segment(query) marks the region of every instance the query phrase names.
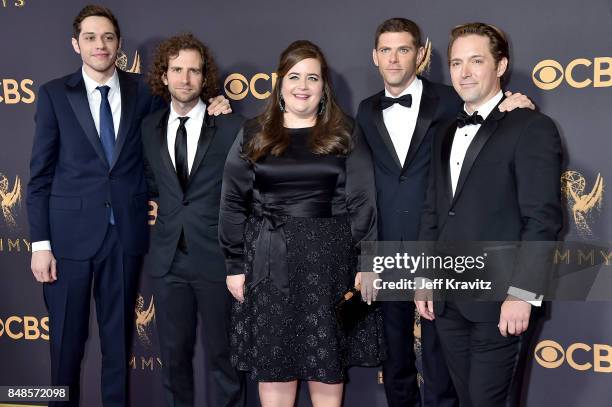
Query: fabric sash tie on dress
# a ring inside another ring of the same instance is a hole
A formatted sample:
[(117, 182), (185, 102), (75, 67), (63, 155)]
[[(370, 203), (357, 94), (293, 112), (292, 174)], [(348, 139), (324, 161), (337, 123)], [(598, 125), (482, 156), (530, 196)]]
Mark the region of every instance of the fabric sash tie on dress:
[(268, 277), (281, 293), (288, 296), (289, 292), (287, 253), (287, 245), (284, 227), (287, 217), (320, 218), (332, 217), (332, 207), (330, 202), (300, 202), (292, 204), (284, 203), (273, 203), (255, 202), (253, 206), (253, 214), (263, 220), (261, 228), (255, 244), (255, 250), (253, 262), (253, 276), (248, 288), (253, 288), (265, 278)]

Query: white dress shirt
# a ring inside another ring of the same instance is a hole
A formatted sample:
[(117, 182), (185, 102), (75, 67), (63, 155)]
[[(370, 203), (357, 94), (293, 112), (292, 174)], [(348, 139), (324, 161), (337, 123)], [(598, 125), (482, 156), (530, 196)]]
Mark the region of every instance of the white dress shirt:
[(111, 78), (105, 83), (101, 85), (87, 75), (84, 69), (82, 71), (90, 109), (98, 135), (100, 132), (100, 114), (101, 94), (97, 87), (104, 85), (109, 86), (108, 100), (110, 105), (113, 119), (115, 138), (117, 138), (121, 115), (121, 97), (119, 80), (116, 68)]
[[(108, 100), (110, 105), (113, 119), (115, 138), (117, 137), (121, 115), (121, 97), (119, 79), (116, 69), (111, 77), (106, 83), (100, 84), (87, 75), (83, 67), (82, 72), (89, 106), (95, 126), (99, 137), (100, 129), (100, 114), (101, 94), (97, 87), (104, 85), (109, 86)], [(42, 250), (51, 250), (51, 245), (50, 241), (38, 241), (31, 244), (31, 251), (34, 252)]]
[[(481, 125), (467, 125), (461, 128), (457, 128), (454, 137), (450, 157), (450, 170), (453, 196), (455, 195), (457, 184), (463, 163), (467, 150), (472, 142)], [(536, 294), (519, 288), (510, 286), (507, 292), (508, 294), (527, 302), (534, 306), (541, 306), (542, 296), (536, 296)], [(480, 106), (475, 111), (486, 120), (488, 116), (502, 99), (503, 95), (501, 89), (496, 95)], [(464, 110), (467, 111), (464, 105)]]
[[(472, 142), (481, 125), (467, 125), (461, 128), (457, 128), (454, 137), (450, 157), (450, 170), (453, 196), (454, 196), (463, 163), (467, 150)], [(501, 89), (496, 95), (480, 106), (475, 111), (485, 120), (502, 98), (503, 96)], [(464, 110), (467, 112), (464, 105)]]
[(190, 174), (198, 145), (200, 134), (205, 116), (206, 106), (204, 102), (200, 99), (197, 104), (185, 116), (181, 116), (176, 112), (172, 102), (171, 105), (167, 128), (167, 143), (168, 149), (173, 165), (176, 170), (175, 155), (175, 145), (176, 135), (180, 122), (179, 117), (189, 117), (185, 124), (187, 132), (187, 147), (188, 169)]
[(384, 94), (388, 97), (399, 97), (410, 93), (412, 97), (412, 103), (410, 108), (408, 108), (396, 103), (382, 111), (384, 124), (388, 131), (401, 164), (403, 166), (408, 152), (417, 121), (423, 88), (422, 82), (417, 76), (413, 81), (406, 89), (397, 96), (391, 95), (386, 88)]

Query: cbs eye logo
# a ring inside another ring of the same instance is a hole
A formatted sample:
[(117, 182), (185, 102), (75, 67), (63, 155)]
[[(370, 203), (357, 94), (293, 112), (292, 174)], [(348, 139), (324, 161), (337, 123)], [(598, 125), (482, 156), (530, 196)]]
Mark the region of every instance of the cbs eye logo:
[(591, 345), (583, 343), (574, 343), (570, 345), (565, 349), (557, 342), (550, 340), (544, 340), (539, 342), (534, 351), (534, 355), (538, 364), (545, 368), (550, 369), (559, 368), (565, 361), (573, 370), (582, 371), (592, 370), (598, 373), (612, 373), (612, 346), (605, 344), (595, 344)]
[(560, 367), (564, 361), (565, 357), (565, 352), (563, 348), (556, 342), (551, 340), (544, 340), (539, 343), (536, 347), (534, 354), (537, 362), (543, 367), (551, 369)]
[(564, 81), (573, 88), (581, 89), (590, 86), (597, 88), (606, 87), (612, 87), (612, 57), (598, 57), (593, 59), (578, 58), (571, 61), (564, 67), (557, 61), (550, 59), (544, 60), (540, 62), (533, 68), (532, 75), (532, 79), (535, 85), (541, 89), (546, 90), (551, 90), (556, 88)]
[(248, 79), (243, 75), (239, 73), (233, 73), (226, 77), (224, 83), (224, 87), (227, 97), (233, 100), (241, 100), (248, 96), (249, 92), (256, 98), (262, 100), (269, 97), (277, 79), (277, 74), (273, 73), (269, 75), (265, 73), (257, 73)]
[(3, 321), (0, 318), (0, 337), (5, 336), (14, 340), (33, 340), (42, 339), (48, 341), (49, 339), (49, 320), (48, 315), (42, 318), (38, 318), (34, 316), (11, 316)]

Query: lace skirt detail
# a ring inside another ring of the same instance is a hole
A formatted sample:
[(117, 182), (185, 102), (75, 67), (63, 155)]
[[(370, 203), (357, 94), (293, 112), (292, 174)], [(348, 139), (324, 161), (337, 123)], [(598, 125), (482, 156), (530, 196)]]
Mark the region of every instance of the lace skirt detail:
[[(376, 366), (384, 359), (382, 315), (380, 307), (374, 304), (367, 318), (351, 331), (347, 333), (338, 327), (333, 306), (354, 283), (356, 257), (353, 247), (348, 216), (326, 218), (286, 218), (285, 230), (289, 273), (289, 296), (283, 295), (267, 277), (251, 290), (247, 289), (244, 303), (235, 302), (232, 311), (232, 327), (231, 338), (232, 362), (239, 370), (248, 371), (254, 380), (280, 382), (296, 380), (305, 380), (329, 383), (345, 382), (347, 367), (355, 365), (362, 366)], [(246, 280), (248, 286), (255, 243), (262, 222), (252, 216), (247, 223), (245, 234), (246, 253), (249, 262), (246, 268)]]

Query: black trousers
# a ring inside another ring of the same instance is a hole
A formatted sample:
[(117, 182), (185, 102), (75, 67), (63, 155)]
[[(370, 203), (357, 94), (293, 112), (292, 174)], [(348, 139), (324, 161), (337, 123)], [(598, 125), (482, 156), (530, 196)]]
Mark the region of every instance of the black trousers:
[(245, 388), (243, 375), (231, 366), (229, 345), (230, 317), (232, 298), (224, 282), (213, 282), (202, 278), (206, 265), (202, 265), (201, 269), (193, 270), (188, 261), (188, 254), (177, 249), (170, 271), (164, 276), (151, 279), (156, 305), (156, 316), (163, 366), (162, 375), (167, 405), (175, 407), (194, 406), (193, 354), (196, 340), (197, 318), (200, 314), (203, 324), (202, 334), (213, 386), (211, 398), (212, 405), (222, 407), (243, 407), (245, 402)]
[(132, 336), (134, 329), (134, 311), (139, 272), (142, 265), (142, 257), (124, 255), (115, 227), (110, 225), (107, 234), (100, 250), (91, 260), (79, 261), (57, 258), (58, 281), (43, 284), (45, 302), (48, 310), (50, 326), (51, 382), (53, 386), (69, 386), (69, 402), (51, 402), (49, 406), (78, 406), (80, 395), (80, 368), (88, 335), (92, 282), (98, 323), (102, 357), (101, 388), (102, 402), (105, 407), (120, 407), (129, 405), (128, 380), (129, 373), (128, 362)]
[(414, 324), (415, 306), (413, 302), (405, 301), (401, 302), (383, 302), (385, 337), (388, 348), (388, 358), (383, 364), (383, 375), (385, 391), (389, 407), (459, 407), (459, 402), (450, 377), (441, 349), (434, 323), (421, 318), (421, 336), (423, 371), (423, 402), (419, 391), (417, 375), (416, 356), (414, 350)]
[(443, 315), (436, 315), (436, 323), (445, 357), (462, 407), (512, 407), (520, 405), (520, 385), (527, 352), (533, 332), (534, 320), (530, 320), (530, 328), (523, 335), (503, 337), (500, 333), (496, 322), (472, 322), (464, 317), (454, 303), (447, 302)]

